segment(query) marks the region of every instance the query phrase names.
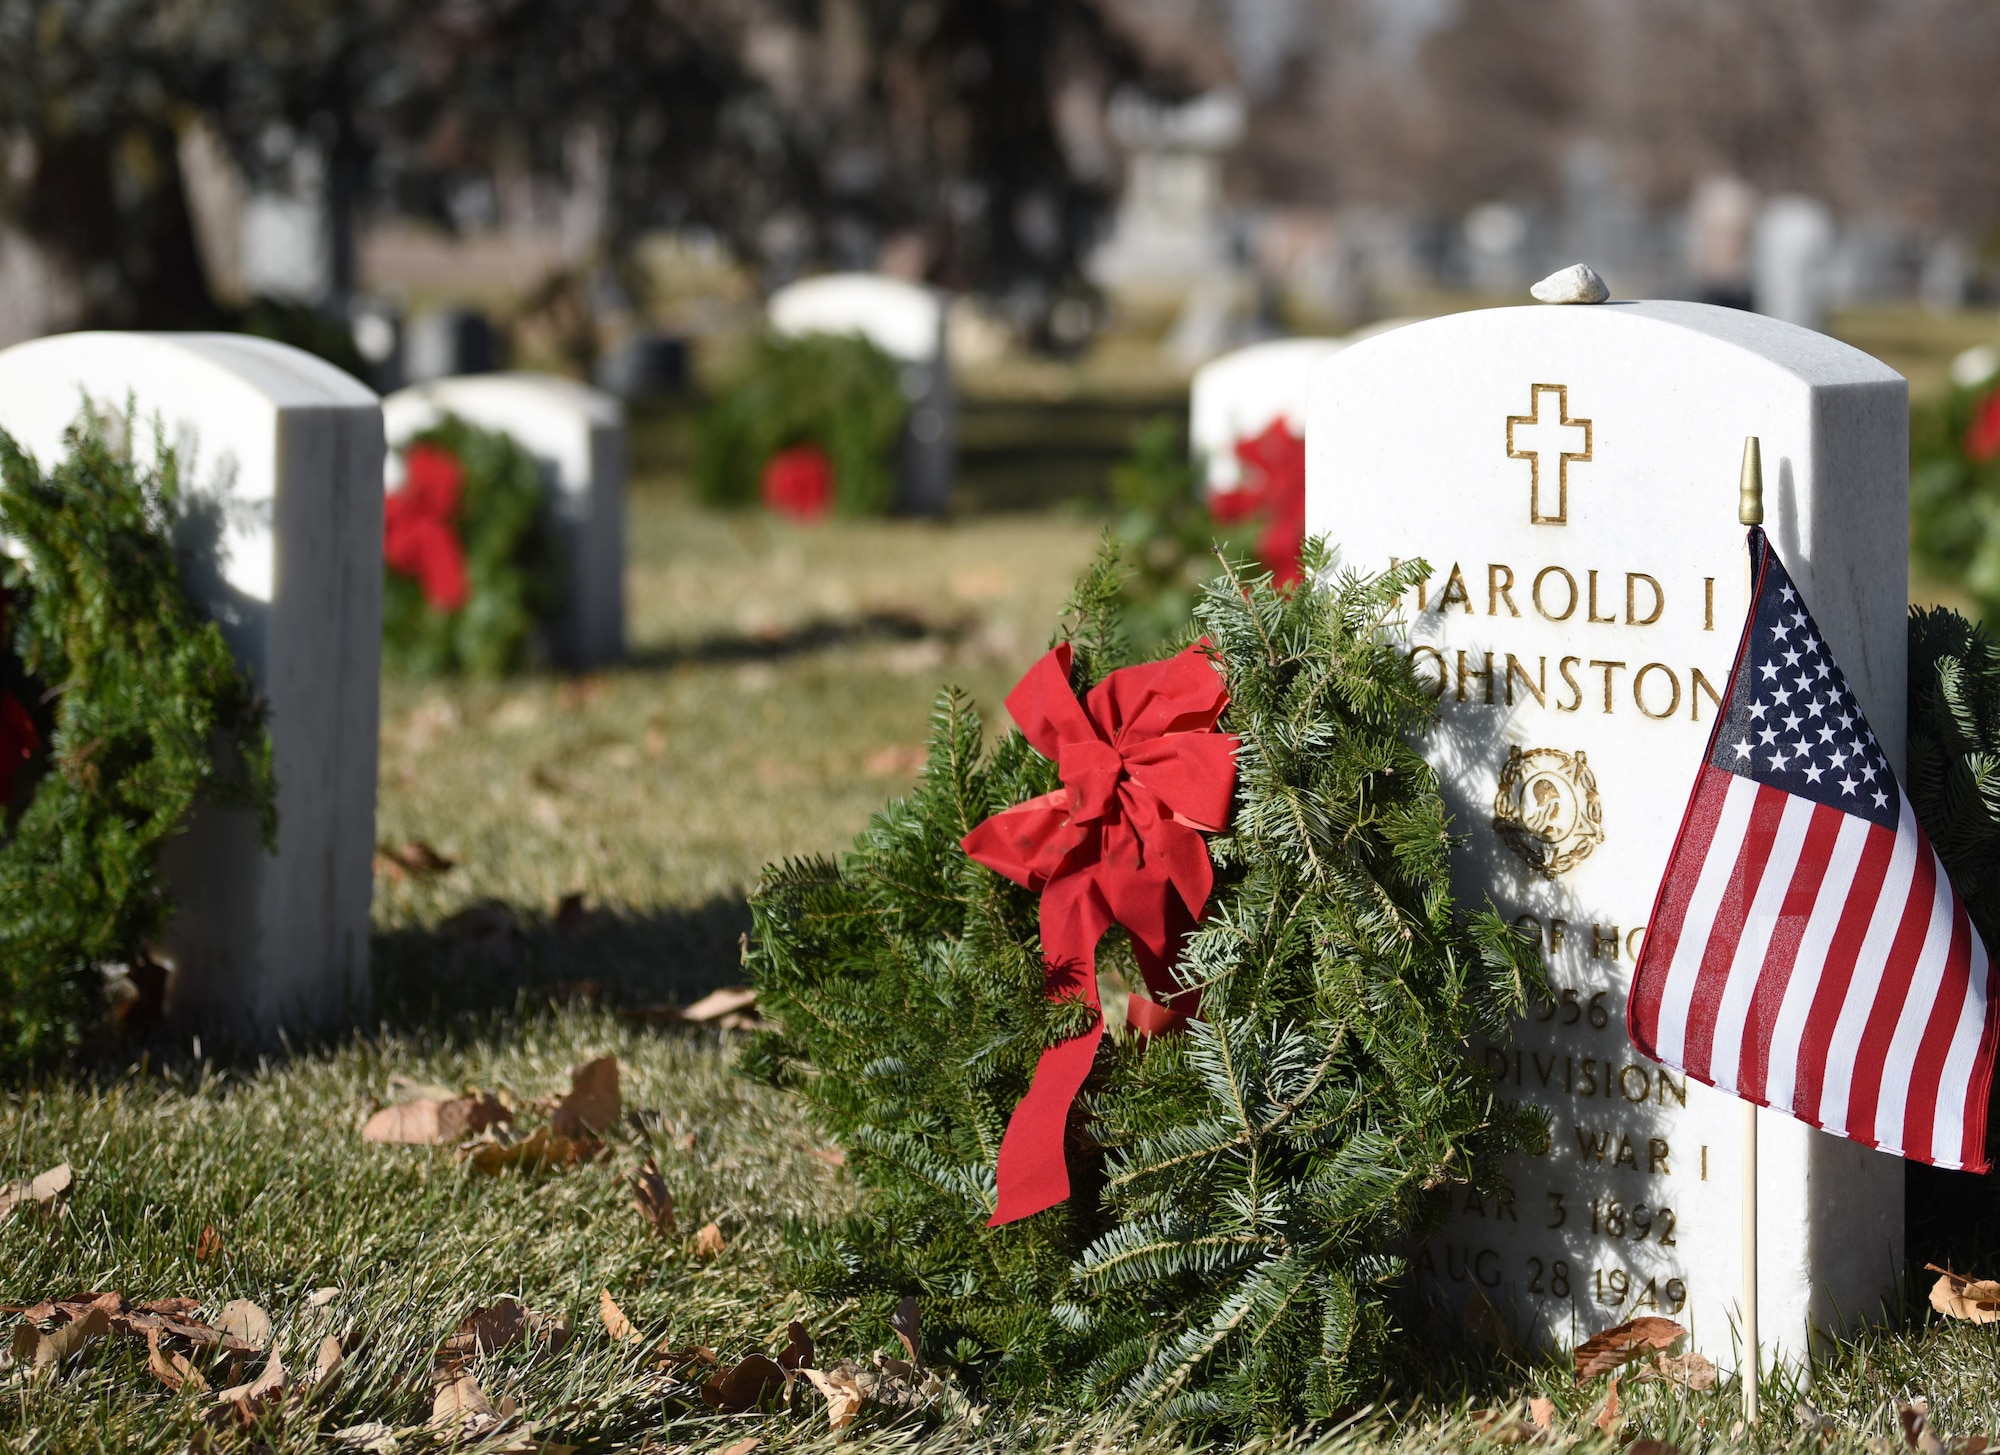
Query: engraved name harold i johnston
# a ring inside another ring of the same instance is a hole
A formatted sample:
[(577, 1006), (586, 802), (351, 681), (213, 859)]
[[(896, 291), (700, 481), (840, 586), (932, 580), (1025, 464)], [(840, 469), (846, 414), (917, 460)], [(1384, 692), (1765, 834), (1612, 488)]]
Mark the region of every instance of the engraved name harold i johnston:
[(1596, 781), (1583, 752), (1513, 746), (1499, 777), (1492, 825), (1533, 870), (1552, 879), (1584, 860), (1605, 837)]

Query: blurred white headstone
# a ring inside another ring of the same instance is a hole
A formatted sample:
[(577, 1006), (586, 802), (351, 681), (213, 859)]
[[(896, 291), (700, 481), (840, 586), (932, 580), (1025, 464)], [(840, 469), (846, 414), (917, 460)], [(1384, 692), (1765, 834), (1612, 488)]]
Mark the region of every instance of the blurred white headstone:
[(1126, 175), (1109, 237), (1090, 259), (1089, 270), (1095, 281), (1112, 290), (1182, 289), (1228, 266), (1222, 183), (1223, 157), (1243, 138), (1248, 114), (1242, 97), (1231, 90), (1215, 90), (1178, 104), (1158, 102), (1132, 92), (1120, 93), (1109, 109), (1110, 130), (1126, 154)]
[[(1635, 956), (1728, 680), (1749, 597), (1737, 482), (1745, 436), (1761, 437), (1768, 530), (1893, 762), (1903, 756), (1907, 578), (1907, 385), (1884, 364), (1830, 338), (1751, 313), (1694, 303), (1649, 302), (1472, 311), (1417, 324), (1342, 352), (1315, 371), (1308, 434), (1308, 530), (1331, 535), (1344, 563), (1367, 571), (1422, 557), (1432, 574), (1406, 598), (1405, 642), (1419, 674), (1437, 685), (1440, 721), (1422, 741), (1454, 819), (1453, 884), (1467, 905), (1492, 904), (1540, 944), (1556, 997), (1499, 1040), (1470, 1047), (1501, 1095), (1544, 1108), (1553, 1132), (1546, 1150), (1507, 1159), (1510, 1197), (1455, 1192), (1452, 1222), (1417, 1258), (1423, 1280), (1461, 1315), (1475, 1293), (1493, 1302), (1522, 1338), (1567, 1343), (1641, 1314), (1676, 1318), (1719, 1365), (1734, 1366), (1740, 1283), (1741, 1103), (1640, 1056), (1625, 1033), (1625, 1000)], [(1813, 1331), (1879, 1315), (1903, 1268), (1903, 1163), (1775, 1113), (1761, 1113), (1760, 1297), (1765, 1356), (1802, 1361)]]
[(1836, 235), (1833, 217), (1825, 203), (1804, 196), (1781, 196), (1768, 201), (1758, 216), (1753, 243), (1753, 300), (1757, 312), (1806, 328), (1823, 331), (1830, 305)]
[(1273, 422), (1282, 421), (1294, 435), (1304, 438), (1309, 382), (1315, 365), (1345, 347), (1341, 339), (1295, 338), (1252, 345), (1224, 355), (1199, 368), (1192, 377), (1190, 400), (1190, 448), (1205, 461), (1206, 487), (1211, 495), (1228, 492), (1241, 485), (1241, 467), (1234, 450), (1237, 443), (1263, 433)]
[(0, 352), (0, 424), (50, 469), (87, 395), (100, 409), (137, 405), (136, 448), (149, 450), (156, 417), (179, 460), (192, 508), (180, 534), (189, 595), (216, 620), (268, 706), (279, 812), (277, 853), (263, 853), (253, 814), (204, 808), (162, 856), (178, 909), (161, 949), (172, 964), (168, 1009), (174, 1018), (263, 1044), (282, 1029), (321, 1031), (367, 1015), (381, 624), (382, 418), (376, 395), (349, 376), (298, 349), (254, 337), (207, 334), (80, 333), (41, 338)]
[(843, 273), (812, 277), (777, 290), (768, 301), (767, 314), (772, 330), (789, 337), (814, 334), (859, 335), (904, 365), (900, 381), (909, 406), (899, 468), (898, 509), (921, 514), (941, 513), (949, 507), (956, 458), (956, 396), (946, 348), (944, 301), (935, 290), (879, 274)]
[(550, 490), (550, 508), (563, 570), (563, 598), (549, 625), (551, 653), (563, 667), (588, 668), (615, 662), (623, 656), (625, 626), (623, 541), (627, 448), (624, 410), (617, 398), (568, 378), (511, 372), (438, 379), (395, 392), (383, 400), (384, 425), (392, 448), (451, 413), (480, 428), (505, 433), (540, 463)]

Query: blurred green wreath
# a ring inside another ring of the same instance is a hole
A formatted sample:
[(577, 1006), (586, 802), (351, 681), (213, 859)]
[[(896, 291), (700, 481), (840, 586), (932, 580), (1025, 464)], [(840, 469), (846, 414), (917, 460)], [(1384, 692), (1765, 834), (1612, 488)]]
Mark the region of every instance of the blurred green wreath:
[(421, 676), (454, 671), (493, 676), (520, 669), (534, 656), (541, 626), (559, 599), (560, 575), (547, 513), (546, 490), (540, 465), (508, 435), (479, 428), (449, 413), (435, 425), (412, 436), (402, 447), (404, 485), (385, 500), (384, 665)]
[(896, 485), (895, 454), (908, 408), (897, 361), (859, 335), (760, 336), (700, 420), (696, 464), (697, 490), (704, 502), (723, 508), (765, 504), (805, 519), (830, 510), (847, 517), (881, 514), (894, 503)]
[(176, 460), (156, 431), (153, 463), (139, 464), (129, 445), (132, 420), (99, 419), (88, 412), (65, 434), (65, 457), (45, 476), (35, 459), (0, 431), (0, 525), (14, 552), (5, 567), (7, 647), (0, 675), (0, 798), (8, 832), (0, 848), (0, 1073), (16, 1075), (82, 1044), (105, 1017), (105, 968), (147, 963), (146, 946), (163, 930), (174, 909), (157, 863), (160, 844), (183, 827), (198, 801), (258, 812), (268, 849), (277, 833), (271, 747), (260, 701), (215, 624), (202, 616), (185, 591), (172, 535), (185, 509)]

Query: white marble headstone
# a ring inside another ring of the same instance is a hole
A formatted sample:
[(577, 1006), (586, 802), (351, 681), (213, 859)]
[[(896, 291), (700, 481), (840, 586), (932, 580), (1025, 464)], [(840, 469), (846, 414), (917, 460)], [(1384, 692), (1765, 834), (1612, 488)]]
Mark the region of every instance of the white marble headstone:
[(253, 814), (205, 808), (162, 857), (179, 910), (161, 947), (173, 963), (168, 1009), (176, 1019), (264, 1043), (280, 1029), (326, 1030), (367, 1014), (381, 623), (382, 425), (377, 396), (352, 378), (309, 354), (275, 342), (239, 335), (80, 333), (37, 339), (0, 352), (0, 425), (50, 469), (87, 395), (99, 408), (137, 407), (136, 447), (149, 449), (156, 417), (181, 462), (183, 481), (197, 506), (181, 536), (189, 593), (218, 623), (268, 705), (279, 813), (277, 853), (263, 853)]
[[(1545, 1107), (1554, 1132), (1546, 1152), (1510, 1160), (1511, 1200), (1461, 1196), (1447, 1233), (1423, 1251), (1419, 1272), (1458, 1307), (1481, 1292), (1526, 1336), (1565, 1344), (1642, 1313), (1676, 1317), (1719, 1364), (1733, 1368), (1740, 1285), (1741, 1103), (1646, 1061), (1624, 1032), (1630, 970), (1732, 663), (1749, 595), (1736, 489), (1745, 436), (1761, 437), (1768, 528), (1890, 757), (1900, 766), (1904, 740), (1907, 478), (1905, 380), (1874, 359), (1831, 339), (1769, 318), (1698, 304), (1650, 302), (1476, 311), (1410, 326), (1345, 351), (1316, 371), (1308, 433), (1308, 530), (1330, 535), (1348, 563), (1373, 570), (1421, 556), (1432, 574), (1405, 602), (1408, 644), (1420, 674), (1439, 685), (1441, 721), (1424, 742), (1465, 845), (1454, 854), (1454, 887), (1539, 937), (1558, 1003), (1521, 1023), (1510, 1042), (1469, 1048), (1493, 1075), (1496, 1093)], [(1761, 1113), (1760, 1295), (1764, 1358), (1800, 1359), (1812, 1330), (1879, 1314), (1902, 1268), (1903, 1163), (1779, 1115)]]
[[(514, 373), (469, 375), (435, 380), (391, 393), (382, 403), (389, 445), (399, 447), (413, 435), (436, 424), (447, 411), (480, 428), (505, 433), (540, 463), (551, 491), (551, 514), (561, 553), (564, 596), (550, 624), (551, 649), (558, 663), (585, 669), (617, 661), (623, 656), (625, 627), (623, 539), (627, 448), (624, 408), (614, 396), (560, 376)], [(394, 459), (389, 460), (391, 486), (401, 483)]]
[(1294, 338), (1251, 345), (1216, 358), (1195, 371), (1190, 390), (1190, 447), (1205, 463), (1207, 491), (1213, 496), (1241, 486), (1241, 467), (1234, 450), (1237, 443), (1262, 433), (1274, 421), (1282, 420), (1294, 435), (1304, 437), (1308, 389), (1314, 366), (1344, 348), (1342, 339)]

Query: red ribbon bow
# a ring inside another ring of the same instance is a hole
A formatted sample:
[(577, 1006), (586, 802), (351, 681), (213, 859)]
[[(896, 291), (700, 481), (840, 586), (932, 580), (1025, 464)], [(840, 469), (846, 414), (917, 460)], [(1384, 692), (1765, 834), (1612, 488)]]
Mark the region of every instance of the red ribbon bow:
[(455, 525), (463, 486), (463, 466), (456, 456), (436, 446), (418, 442), (406, 451), (404, 486), (385, 500), (384, 564), (400, 574), (416, 578), (431, 609), (450, 613), (465, 606), (470, 590), (465, 553)]
[[(4, 814), (12, 795), (13, 782), (17, 772), (40, 748), (41, 742), (38, 731), (28, 711), (13, 693), (0, 693), (0, 816)], [(0, 630), (4, 629), (4, 593), (0, 593)]]
[(1213, 496), (1210, 510), (1217, 523), (1231, 523), (1264, 513), (1268, 520), (1255, 545), (1259, 561), (1273, 573), (1275, 587), (1283, 588), (1296, 584), (1302, 577), (1299, 558), (1305, 536), (1306, 493), (1305, 448), (1303, 438), (1293, 434), (1281, 417), (1254, 438), (1239, 441), (1233, 449), (1243, 468), (1244, 484)]
[(1198, 1007), (1198, 990), (1181, 988), (1171, 970), (1183, 941), (1204, 911), (1214, 876), (1202, 832), (1217, 832), (1227, 823), (1234, 787), (1237, 737), (1213, 729), (1229, 698), (1203, 642), (1165, 661), (1112, 671), (1080, 704), (1070, 683), (1071, 647), (1060, 644), (1030, 669), (1005, 702), (1032, 747), (1056, 763), (1064, 788), (1004, 810), (981, 823), (961, 841), (969, 857), (1040, 894), (1040, 932), (1050, 1001), (1081, 998), (1097, 1013), (1088, 1031), (1043, 1051), (1028, 1092), (1013, 1112), (998, 1155), (998, 1204), (989, 1227), (1024, 1218), (1067, 1199), (1070, 1190), (1063, 1150), (1067, 1114), (1091, 1067), (1103, 1030), (1095, 963), (1095, 946), (1114, 922), (1127, 928), (1152, 1001), (1133, 995), (1127, 1020), (1146, 1035), (1180, 1028)]

